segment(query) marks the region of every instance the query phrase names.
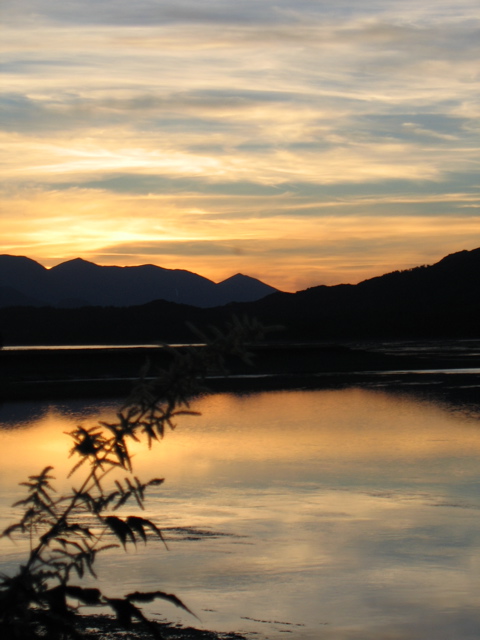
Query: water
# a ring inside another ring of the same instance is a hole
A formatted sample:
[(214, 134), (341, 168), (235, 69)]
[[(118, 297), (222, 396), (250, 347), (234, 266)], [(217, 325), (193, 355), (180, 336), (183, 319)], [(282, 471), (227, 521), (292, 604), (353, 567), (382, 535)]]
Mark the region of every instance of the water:
[[(116, 350), (123, 349), (127, 350), (136, 349), (143, 349), (160, 348), (164, 345), (160, 343), (145, 343), (141, 344), (104, 344), (80, 345), (12, 345), (2, 347), (4, 351), (67, 351), (90, 350), (107, 350), (111, 349)], [(182, 343), (180, 344), (170, 344), (169, 347), (202, 346), (198, 343), (190, 343), (188, 344)]]
[[(124, 552), (111, 552), (98, 560), (99, 582), (111, 597), (137, 589), (173, 591), (201, 618), (200, 623), (167, 603), (152, 605), (148, 614), (185, 624), (223, 631), (239, 631), (260, 639), (330, 640), (477, 640), (480, 635), (480, 422), (469, 406), (451, 405), (409, 393), (356, 387), (338, 390), (268, 392), (248, 395), (219, 394), (199, 399), (192, 408), (203, 412), (200, 417), (185, 417), (154, 451), (137, 450), (135, 464), (141, 478), (164, 476), (167, 482), (150, 493), (146, 514), (164, 528), (170, 551), (157, 542)], [(48, 464), (54, 464), (60, 483), (70, 464), (65, 459), (69, 439), (62, 433), (75, 426), (113, 417), (116, 402), (95, 403), (9, 405), (0, 411), (4, 427), (0, 432), (0, 527), (13, 522), (16, 513), (8, 505), (22, 494), (16, 483)], [(0, 570), (12, 571), (22, 552), (22, 545), (2, 540)]]

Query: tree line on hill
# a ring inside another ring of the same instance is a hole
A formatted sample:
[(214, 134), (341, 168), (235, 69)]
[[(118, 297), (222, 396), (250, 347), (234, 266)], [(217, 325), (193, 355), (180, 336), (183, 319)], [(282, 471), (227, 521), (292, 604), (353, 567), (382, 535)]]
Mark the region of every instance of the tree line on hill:
[(195, 342), (199, 338), (191, 331), (191, 326), (221, 326), (234, 315), (255, 318), (266, 325), (282, 325), (284, 330), (271, 334), (270, 340), (295, 341), (413, 338), (478, 337), (480, 330), (480, 249), (450, 254), (434, 265), (389, 273), (354, 285), (319, 286), (295, 293), (275, 292), (252, 302), (235, 302), (212, 308), (172, 303), (166, 300), (156, 300), (146, 304), (126, 307), (100, 306), (76, 308), (30, 307), (11, 306), (0, 310), (0, 330), (6, 344), (146, 344), (154, 342)]

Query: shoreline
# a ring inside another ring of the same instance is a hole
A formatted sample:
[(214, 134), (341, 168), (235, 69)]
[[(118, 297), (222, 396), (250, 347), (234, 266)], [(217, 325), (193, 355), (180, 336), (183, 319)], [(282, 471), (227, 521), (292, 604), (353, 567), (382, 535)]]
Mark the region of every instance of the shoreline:
[[(120, 626), (115, 617), (105, 614), (80, 614), (78, 618), (79, 626), (83, 635), (86, 639), (99, 640), (123, 640), (127, 637), (131, 640), (151, 640), (155, 637), (139, 622), (133, 622), (128, 630)], [(160, 635), (164, 640), (249, 640), (238, 632), (220, 632), (198, 629), (194, 627), (184, 627), (165, 622), (161, 622), (149, 619)]]
[[(212, 370), (202, 382), (211, 392), (244, 392), (297, 389), (340, 388), (353, 385), (391, 387), (435, 385), (446, 391), (450, 386), (475, 388), (480, 382), (480, 356), (475, 353), (425, 352), (421, 350), (405, 353), (382, 352), (375, 345), (371, 348), (331, 344), (261, 344), (248, 348), (252, 355), (252, 366), (230, 357), (225, 362), (228, 373)], [(29, 348), (0, 351), (0, 402), (14, 402), (30, 400), (61, 400), (86, 398), (127, 397), (146, 362), (150, 360), (152, 373), (157, 368), (167, 368), (172, 359), (171, 350), (159, 347), (136, 347), (126, 348), (120, 346), (85, 349), (81, 347), (61, 348)], [(175, 347), (180, 353), (189, 347)]]

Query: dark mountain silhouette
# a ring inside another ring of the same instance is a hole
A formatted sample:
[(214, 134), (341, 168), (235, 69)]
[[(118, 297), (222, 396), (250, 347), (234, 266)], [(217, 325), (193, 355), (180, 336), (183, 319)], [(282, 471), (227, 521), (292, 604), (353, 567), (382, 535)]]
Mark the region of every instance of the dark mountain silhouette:
[(418, 267), (404, 271), (397, 271), (367, 280), (355, 285), (319, 286), (292, 294), (278, 293), (250, 305), (244, 311), (270, 322), (281, 319), (291, 333), (308, 339), (337, 338), (427, 337), (479, 335), (480, 331), (480, 249), (450, 254), (434, 265)]
[[(125, 308), (88, 307), (80, 309), (46, 309), (14, 307), (0, 309), (0, 329), (6, 344), (63, 344), (114, 343), (184, 342), (198, 340), (186, 324), (190, 322), (200, 327), (210, 325), (221, 326), (234, 315), (254, 317), (268, 325), (283, 325), (284, 331), (273, 333), (270, 339), (284, 341), (312, 341), (411, 338), (450, 338), (479, 337), (480, 333), (480, 249), (464, 251), (447, 256), (434, 265), (417, 267), (406, 271), (397, 271), (364, 281), (356, 285), (319, 286), (295, 293), (276, 292), (253, 302), (235, 302), (213, 308), (182, 305), (163, 300), (153, 301), (147, 304)], [(68, 283), (76, 271), (70, 262), (56, 268)], [(233, 284), (240, 289), (251, 279), (238, 275), (217, 286)], [(92, 273), (101, 267), (87, 263), (80, 268)], [(83, 290), (77, 288), (74, 295), (83, 295)]]
[(47, 270), (40, 264), (26, 257), (20, 256), (0, 255), (0, 286), (11, 287), (27, 295), (37, 287), (42, 284)]
[(25, 295), (21, 293), (17, 290), (11, 287), (7, 286), (0, 286), (0, 307), (23, 306), (38, 306), (41, 304), (39, 300)]
[(208, 279), (185, 270), (172, 270), (150, 265), (132, 267), (102, 266), (77, 258), (47, 269), (36, 262), (25, 257), (2, 255), (0, 259), (0, 287), (10, 287), (18, 291), (18, 296), (8, 295), (0, 296), (0, 306), (22, 305), (68, 307), (72, 308), (86, 306), (131, 306), (144, 304), (159, 299), (202, 307), (211, 307), (226, 304), (233, 301), (253, 301), (277, 290), (253, 278), (238, 274), (218, 284)]
[(271, 287), (267, 294), (266, 285), (262, 282), (254, 278), (239, 273), (221, 282), (216, 286), (220, 296), (223, 300), (222, 304), (232, 301), (241, 302), (247, 302), (260, 299), (276, 291)]

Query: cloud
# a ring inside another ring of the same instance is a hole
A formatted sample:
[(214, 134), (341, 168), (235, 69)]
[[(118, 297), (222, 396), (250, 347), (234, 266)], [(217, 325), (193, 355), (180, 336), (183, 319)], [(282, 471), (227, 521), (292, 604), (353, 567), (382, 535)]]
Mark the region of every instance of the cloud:
[(247, 24), (256, 23), (267, 24), (289, 22), (296, 20), (317, 20), (334, 16), (350, 17), (382, 15), (398, 20), (434, 21), (461, 20), (468, 14), (478, 15), (478, 4), (471, 0), (458, 0), (454, 4), (449, 0), (426, 1), (420, 5), (412, 0), (404, 0), (400, 3), (396, 0), (371, 0), (367, 3), (356, 0), (338, 0), (333, 7), (327, 0), (295, 0), (261, 0), (244, 0), (240, 3), (222, 0), (205, 0), (200, 4), (194, 0), (139, 0), (133, 4), (127, 0), (72, 0), (62, 3), (45, 0), (4, 0), (4, 13), (10, 20), (23, 18), (32, 20), (40, 17), (57, 22), (77, 25), (82, 24), (134, 25), (151, 24), (189, 24)]
[[(366, 264), (389, 265), (387, 257), (359, 262), (360, 247), (376, 256), (380, 249), (372, 219), (384, 219), (385, 252), (398, 219), (411, 219), (404, 232), (404, 243), (412, 242), (409, 232), (414, 217), (420, 230), (426, 218), (459, 220), (459, 234), (452, 237), (452, 246), (480, 238), (477, 228), (480, 94), (478, 21), (480, 9), (474, 0), (416, 2), (387, 0), (326, 2), (309, 0), (172, 2), (109, 0), (54, 3), (43, 0), (5, 1), (3, 93), (0, 102), (4, 211), (13, 210), (36, 223), (25, 230), (13, 220), (2, 250), (15, 246), (42, 252), (41, 241), (56, 255), (71, 253), (84, 228), (88, 242), (78, 240), (77, 252), (96, 251), (139, 243), (139, 258), (155, 213), (163, 218), (170, 245), (160, 245), (171, 260), (183, 246), (185, 259), (224, 255), (238, 272), (239, 255), (226, 250), (234, 246), (257, 272), (267, 266), (255, 248), (269, 237), (276, 243), (284, 226), (297, 225), (289, 250), (278, 244), (266, 253), (289, 256), (284, 276), (292, 285), (291, 268), (299, 269), (298, 282), (366, 276)], [(311, 245), (330, 246), (323, 233), (328, 215), (333, 221), (329, 237), (343, 253), (334, 264), (315, 261)], [(399, 267), (429, 256), (429, 241), (421, 251), (402, 245), (398, 231)], [(434, 241), (433, 253), (448, 249), (442, 220), (439, 245)], [(362, 241), (341, 243), (340, 234)], [(125, 237), (118, 231), (118, 218), (125, 227)], [(353, 220), (364, 220), (364, 234)], [(373, 234), (370, 244), (364, 242), (367, 231)], [(280, 279), (280, 258), (275, 273)]]

